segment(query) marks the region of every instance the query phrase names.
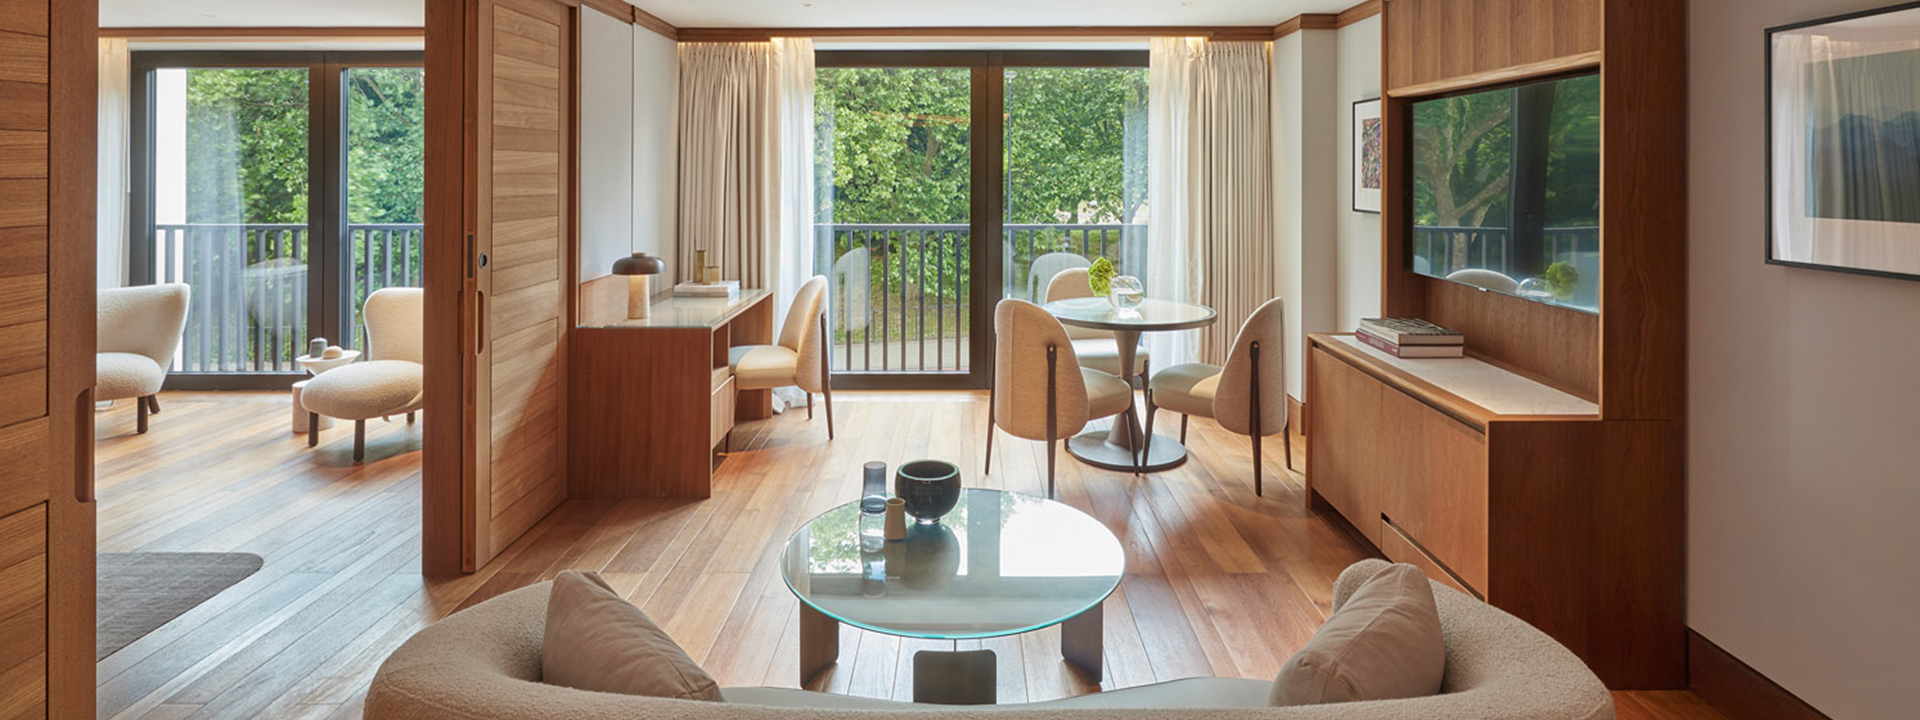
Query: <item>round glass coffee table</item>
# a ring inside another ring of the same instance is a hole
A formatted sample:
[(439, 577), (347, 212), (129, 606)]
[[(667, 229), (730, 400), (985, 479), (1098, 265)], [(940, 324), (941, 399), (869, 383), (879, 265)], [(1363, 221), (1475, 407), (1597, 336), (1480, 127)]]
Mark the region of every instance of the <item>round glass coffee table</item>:
[[(879, 516), (862, 516), (857, 501), (827, 511), (800, 528), (788, 542), (782, 559), (783, 579), (801, 602), (800, 683), (804, 686), (837, 661), (840, 623), (899, 637), (958, 641), (1014, 635), (1061, 624), (1062, 656), (1096, 679), (1102, 673), (1102, 605), (1124, 576), (1125, 556), (1119, 540), (1101, 522), (1070, 506), (1035, 496), (984, 489), (967, 489), (955, 509), (935, 523), (920, 523), (909, 517), (905, 540), (883, 541)], [(915, 701), (952, 704), (992, 703), (995, 685), (994, 658), (990, 650), (964, 652), (922, 651), (915, 656)]]

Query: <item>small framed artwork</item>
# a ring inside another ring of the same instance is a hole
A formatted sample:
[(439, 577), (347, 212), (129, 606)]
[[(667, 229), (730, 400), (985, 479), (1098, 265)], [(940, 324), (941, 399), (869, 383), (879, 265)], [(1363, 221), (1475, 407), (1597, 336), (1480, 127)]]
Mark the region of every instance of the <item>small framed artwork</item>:
[(1381, 99), (1375, 98), (1354, 102), (1353, 107), (1352, 203), (1354, 212), (1381, 213), (1384, 159), (1384, 131)]
[(1773, 264), (1920, 280), (1920, 1), (1896, 6), (1767, 29), (1767, 261)]

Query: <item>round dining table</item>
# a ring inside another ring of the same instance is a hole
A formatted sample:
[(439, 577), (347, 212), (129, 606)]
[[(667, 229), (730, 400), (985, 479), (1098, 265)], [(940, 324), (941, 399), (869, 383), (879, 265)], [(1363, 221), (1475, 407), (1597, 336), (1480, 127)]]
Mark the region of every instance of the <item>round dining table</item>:
[[(1209, 326), (1216, 320), (1217, 314), (1211, 307), (1182, 302), (1148, 298), (1133, 310), (1115, 308), (1106, 297), (1064, 299), (1048, 303), (1042, 307), (1065, 325), (1113, 332), (1118, 346), (1118, 367), (1129, 371), (1135, 367), (1136, 352), (1142, 333), (1189, 330)], [(1145, 443), (1137, 407), (1130, 398), (1129, 408), (1114, 423), (1112, 430), (1083, 432), (1067, 442), (1069, 454), (1087, 464), (1109, 470), (1156, 472), (1176, 467), (1186, 461), (1187, 451), (1180, 441), (1156, 434), (1150, 443)], [(1149, 452), (1137, 467), (1136, 459), (1143, 443)]]

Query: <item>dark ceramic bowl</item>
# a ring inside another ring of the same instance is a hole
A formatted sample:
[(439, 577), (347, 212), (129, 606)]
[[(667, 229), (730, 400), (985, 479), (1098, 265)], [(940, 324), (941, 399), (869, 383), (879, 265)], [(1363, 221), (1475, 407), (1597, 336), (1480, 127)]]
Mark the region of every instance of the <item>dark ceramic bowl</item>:
[(904, 464), (897, 470), (894, 490), (894, 494), (904, 500), (906, 512), (922, 523), (936, 522), (943, 516), (955, 508), (960, 498), (961, 486), (958, 467), (951, 463), (934, 460), (920, 460)]

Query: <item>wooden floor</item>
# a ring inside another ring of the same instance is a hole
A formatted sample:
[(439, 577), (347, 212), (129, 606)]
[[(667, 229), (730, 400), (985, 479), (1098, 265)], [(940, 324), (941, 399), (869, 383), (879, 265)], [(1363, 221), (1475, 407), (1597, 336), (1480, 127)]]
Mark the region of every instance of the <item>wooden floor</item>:
[[(786, 536), (811, 516), (857, 496), (861, 463), (934, 457), (957, 461), (971, 485), (1031, 492), (1043, 490), (1045, 458), (1040, 444), (998, 437), (991, 474), (980, 472), (987, 398), (980, 393), (837, 394), (838, 441), (826, 443), (824, 422), (794, 412), (739, 428), (710, 500), (565, 504), (478, 574), (428, 582), (419, 574), (419, 425), (370, 422), (367, 463), (352, 465), (350, 423), (325, 432), (319, 449), (290, 433), (284, 393), (166, 393), (150, 434), (134, 436), (131, 406), (103, 412), (98, 420), (101, 551), (250, 551), (267, 559), (261, 572), (99, 663), (101, 718), (359, 717), (366, 684), (381, 659), (414, 631), (449, 612), (570, 568), (595, 569), (651, 615), (724, 685), (797, 685), (797, 603), (780, 579), (776, 562)], [(1340, 523), (1301, 509), (1299, 476), (1286, 470), (1276, 441), (1265, 455), (1266, 498), (1254, 497), (1247, 441), (1196, 418), (1190, 439), (1195, 459), (1177, 470), (1141, 478), (1089, 468), (1061, 455), (1058, 497), (1107, 523), (1128, 548), (1128, 577), (1107, 604), (1105, 676), (1085, 679), (1060, 661), (1056, 630), (968, 645), (998, 651), (1001, 702), (1047, 699), (1191, 676), (1270, 677), (1324, 620), (1332, 581), (1342, 567), (1372, 551)], [(909, 698), (911, 653), (954, 644), (906, 640), (845, 628), (840, 662), (814, 688), (875, 697)], [(1620, 717), (1688, 720), (1720, 717), (1690, 693), (1616, 693)], [(1295, 437), (1295, 461), (1304, 461), (1304, 442)], [(1168, 413), (1159, 427), (1178, 429)]]

